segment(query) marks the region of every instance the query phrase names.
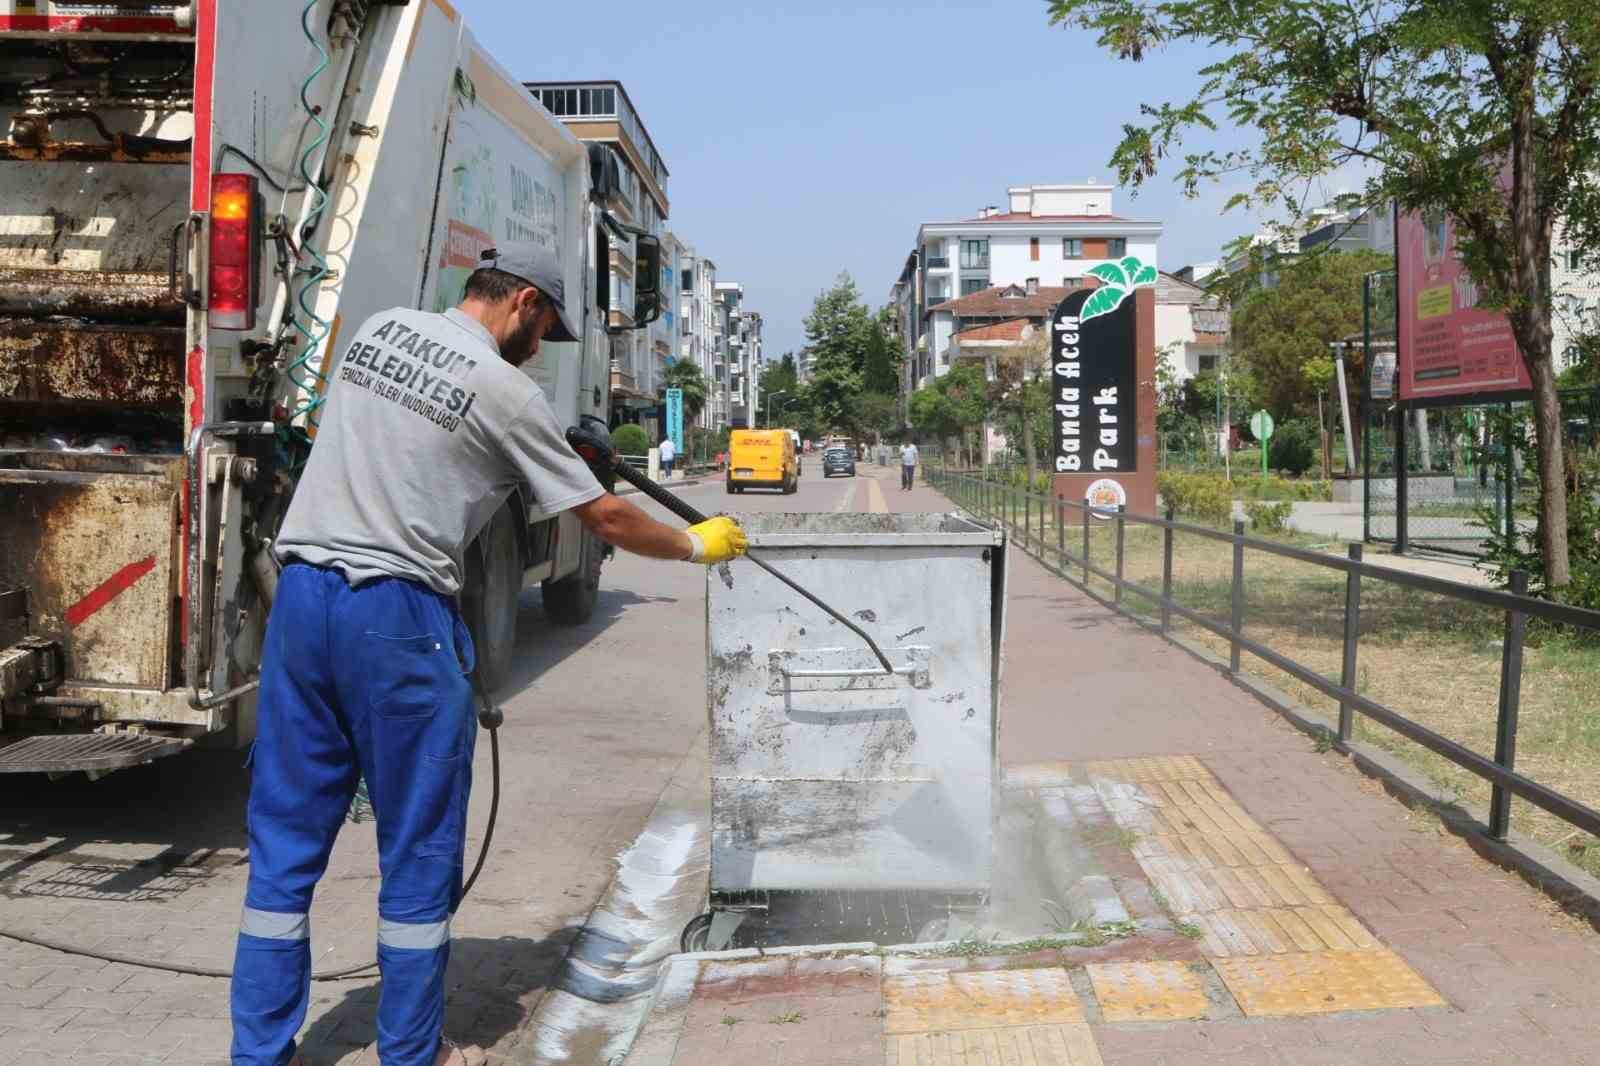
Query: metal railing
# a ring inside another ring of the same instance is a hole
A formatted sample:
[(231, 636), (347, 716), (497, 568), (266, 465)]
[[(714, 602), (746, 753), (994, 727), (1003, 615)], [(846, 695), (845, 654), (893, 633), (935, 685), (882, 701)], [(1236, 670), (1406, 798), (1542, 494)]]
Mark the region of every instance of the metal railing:
[[(1117, 611), (1170, 637), (1174, 615), (1229, 641), (1229, 674), (1237, 675), (1246, 652), (1338, 702), (1336, 744), (1348, 751), (1357, 712), (1490, 783), (1489, 836), (1503, 842), (1510, 830), (1512, 795), (1520, 798), (1583, 831), (1600, 837), (1600, 811), (1515, 771), (1525, 635), (1529, 618), (1600, 634), (1600, 613), (1525, 596), (1529, 574), (1515, 571), (1509, 593), (1363, 563), (1361, 544), (1349, 544), (1347, 559), (1246, 535), (1244, 521), (1234, 521), (1232, 532), (1177, 521), (1171, 508), (1161, 518), (1050, 497), (929, 464), (927, 481), (972, 514), (1004, 525), (1014, 534), (1011, 541), (1056, 574)], [(1356, 691), (1363, 584), (1370, 581), (1383, 582), (1505, 612), (1495, 751), (1490, 759)], [(1257, 551), (1344, 573), (1346, 577), (1340, 679), (1336, 684), (1320, 673), (1244, 635), (1246, 551)], [(1228, 617), (1226, 624), (1177, 602), (1173, 595), (1174, 538), (1177, 533), (1229, 544), (1233, 548)], [(1131, 524), (1163, 529), (1161, 589), (1155, 590), (1125, 579), (1125, 529)], [(1115, 568), (1107, 570), (1092, 560), (1091, 529), (1094, 521), (1113, 524)], [(1129, 593), (1159, 608), (1158, 624), (1140, 617), (1124, 604)], [(1068, 514), (1082, 527), (1082, 555), (1075, 555), (1067, 546)], [(1088, 587), (1092, 576), (1112, 584), (1109, 602)], [(1047, 518), (1054, 518), (1054, 539), (1047, 535)]]

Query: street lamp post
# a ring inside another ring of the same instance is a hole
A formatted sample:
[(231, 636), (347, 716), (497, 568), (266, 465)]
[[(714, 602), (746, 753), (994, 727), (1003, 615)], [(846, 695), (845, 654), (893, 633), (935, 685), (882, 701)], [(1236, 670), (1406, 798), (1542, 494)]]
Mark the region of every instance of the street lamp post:
[(787, 395), (790, 390), (777, 390), (766, 395), (766, 416), (767, 428), (771, 429), (771, 402), (774, 396), (778, 396)]

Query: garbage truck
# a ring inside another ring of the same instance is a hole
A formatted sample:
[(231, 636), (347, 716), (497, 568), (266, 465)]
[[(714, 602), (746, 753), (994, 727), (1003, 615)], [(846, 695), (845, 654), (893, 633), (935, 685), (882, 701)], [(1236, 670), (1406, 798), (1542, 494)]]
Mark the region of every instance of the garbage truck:
[[(0, 772), (102, 773), (182, 752), (200, 743), (245, 744), (252, 738), (260, 651), (277, 570), (269, 548), (310, 450), (345, 341), (369, 315), (398, 304), (440, 311), (456, 302), (481, 253), (503, 239), (540, 242), (559, 254), (569, 306), (582, 321), (578, 342), (544, 345), (526, 368), (568, 425), (608, 413), (610, 333), (647, 326), (660, 312), (660, 242), (628, 223), (619, 160), (606, 144), (582, 144), (485, 50), (447, 0), (200, 0), (184, 3), (0, 0), (0, 205)], [(592, 612), (607, 547), (521, 490), (495, 513), (467, 550), (462, 601), (488, 685), (503, 680), (511, 662), (519, 591), (537, 581), (552, 620), (578, 624)], [(631, 307), (611, 309), (610, 257), (622, 241), (637, 261)]]

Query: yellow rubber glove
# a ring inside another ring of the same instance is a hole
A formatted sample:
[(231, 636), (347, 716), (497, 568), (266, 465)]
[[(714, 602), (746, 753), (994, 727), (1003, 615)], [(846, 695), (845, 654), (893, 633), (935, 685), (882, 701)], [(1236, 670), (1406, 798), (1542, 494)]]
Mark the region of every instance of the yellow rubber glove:
[(745, 553), (747, 546), (746, 535), (734, 520), (725, 516), (718, 516), (690, 527), (686, 532), (695, 546), (690, 561), (712, 565), (718, 564)]

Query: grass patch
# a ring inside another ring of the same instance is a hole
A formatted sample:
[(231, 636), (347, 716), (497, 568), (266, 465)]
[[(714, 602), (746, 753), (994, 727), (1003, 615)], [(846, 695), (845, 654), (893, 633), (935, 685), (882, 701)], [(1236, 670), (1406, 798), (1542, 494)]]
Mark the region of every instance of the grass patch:
[(769, 1020), (769, 1024), (796, 1024), (804, 1020), (804, 1013), (799, 1011), (790, 1011), (776, 1016)]
[(724, 1015), (721, 1020), (721, 1024), (725, 1026), (733, 1026), (739, 1024), (741, 1020), (739, 1017), (731, 1015)]
[(1181, 920), (1174, 920), (1172, 926), (1174, 931), (1185, 938), (1196, 940), (1204, 938), (1205, 933), (1201, 927), (1193, 923)]

